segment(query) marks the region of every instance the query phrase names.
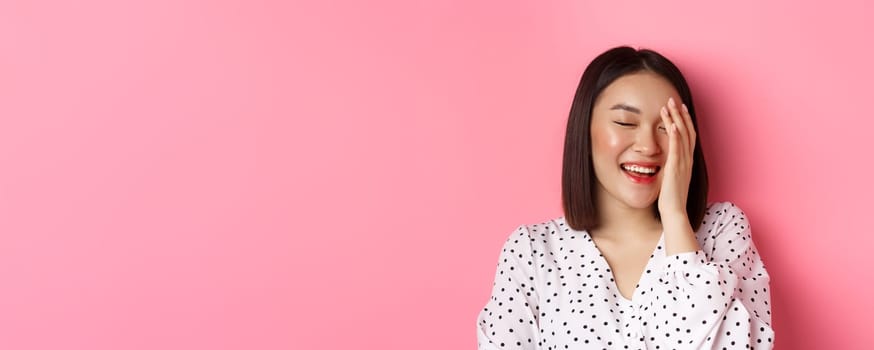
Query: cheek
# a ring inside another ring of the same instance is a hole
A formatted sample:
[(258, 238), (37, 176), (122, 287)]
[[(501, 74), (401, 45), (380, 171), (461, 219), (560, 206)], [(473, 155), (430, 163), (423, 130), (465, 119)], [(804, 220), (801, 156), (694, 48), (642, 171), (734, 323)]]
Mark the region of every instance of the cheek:
[(602, 129), (592, 129), (592, 159), (596, 178), (600, 181), (611, 176), (615, 171), (619, 156), (623, 151), (621, 135), (612, 130)]
[(618, 154), (622, 150), (624, 142), (622, 135), (614, 131), (601, 129), (592, 129), (592, 146), (595, 157), (608, 156), (612, 154)]
[(657, 141), (660, 148), (663, 152), (667, 152), (669, 149), (668, 150), (669, 144), (669, 138), (667, 134), (658, 133), (656, 141)]

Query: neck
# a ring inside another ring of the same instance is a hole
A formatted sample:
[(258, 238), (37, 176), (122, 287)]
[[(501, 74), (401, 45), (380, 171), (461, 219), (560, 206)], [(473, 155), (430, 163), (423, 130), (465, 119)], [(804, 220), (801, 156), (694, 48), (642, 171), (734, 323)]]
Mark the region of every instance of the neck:
[(618, 201), (608, 194), (604, 193), (603, 195), (599, 195), (598, 206), (599, 226), (591, 232), (594, 235), (622, 241), (631, 240), (637, 240), (654, 235), (660, 235), (662, 228), (661, 222), (654, 216), (654, 209), (652, 206), (644, 208), (632, 208)]

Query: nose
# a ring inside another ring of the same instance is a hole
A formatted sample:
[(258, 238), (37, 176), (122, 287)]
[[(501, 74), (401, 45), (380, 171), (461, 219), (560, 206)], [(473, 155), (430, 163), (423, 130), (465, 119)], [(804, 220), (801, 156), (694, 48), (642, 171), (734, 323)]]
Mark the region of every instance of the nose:
[(653, 132), (641, 130), (637, 133), (634, 147), (634, 151), (642, 155), (649, 156), (657, 155), (661, 152), (661, 148), (658, 142), (657, 136)]

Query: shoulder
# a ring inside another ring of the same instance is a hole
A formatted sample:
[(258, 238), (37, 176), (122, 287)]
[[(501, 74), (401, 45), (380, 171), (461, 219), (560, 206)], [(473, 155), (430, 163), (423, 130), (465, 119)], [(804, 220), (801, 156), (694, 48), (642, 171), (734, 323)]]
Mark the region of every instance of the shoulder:
[(544, 238), (550, 236), (563, 236), (571, 233), (572, 231), (565, 221), (564, 216), (559, 216), (547, 220), (543, 220), (523, 225), (518, 228), (527, 231), (532, 238)]
[(739, 258), (752, 244), (752, 236), (749, 222), (746, 213), (734, 203), (726, 201), (710, 203), (707, 208), (701, 225), (696, 234), (698, 240), (705, 252), (709, 256), (711, 261), (733, 261)]
[(720, 201), (718, 202), (710, 202), (707, 206), (707, 210), (708, 214), (719, 215), (719, 213), (726, 213), (732, 211), (741, 211), (740, 207), (734, 203), (730, 201)]
[(738, 206), (735, 203), (728, 201), (709, 203), (706, 210), (700, 227), (698, 233), (719, 233), (727, 229), (739, 229), (741, 230), (748, 229), (749, 226), (746, 213)]
[(559, 216), (546, 220), (536, 221), (525, 224), (518, 225), (508, 236), (505, 243), (505, 249), (510, 249), (527, 251), (534, 255), (548, 254), (553, 251), (562, 249), (562, 246), (574, 240), (579, 236), (577, 232), (570, 228), (563, 216)]
[(525, 236), (533, 239), (540, 238), (544, 238), (551, 235), (562, 235), (571, 234), (573, 230), (570, 227), (566, 222), (563, 216), (553, 217), (553, 218), (536, 221), (518, 225), (509, 235), (508, 239), (519, 236)]

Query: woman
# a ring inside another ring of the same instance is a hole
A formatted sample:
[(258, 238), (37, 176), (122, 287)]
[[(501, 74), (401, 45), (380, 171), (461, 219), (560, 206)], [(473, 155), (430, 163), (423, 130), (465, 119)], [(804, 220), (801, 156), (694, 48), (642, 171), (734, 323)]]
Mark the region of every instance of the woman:
[(563, 165), (562, 192), (564, 216), (546, 222), (520, 226), (510, 234), (501, 251), (491, 298), (479, 314), (477, 321), (479, 349), (771, 349), (775, 338), (771, 325), (769, 277), (752, 241), (749, 224), (742, 210), (729, 202), (707, 203), (708, 180), (702, 149), (696, 140), (698, 127), (690, 89), (676, 65), (654, 51), (617, 47), (597, 56), (586, 69), (574, 97), (567, 126)]

